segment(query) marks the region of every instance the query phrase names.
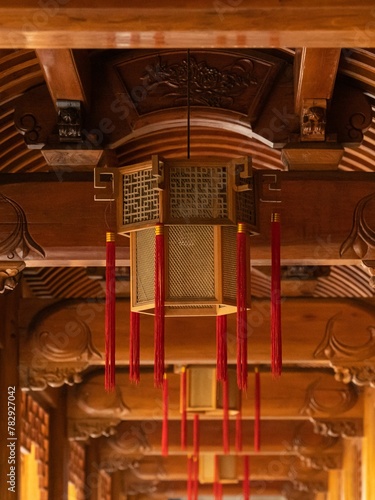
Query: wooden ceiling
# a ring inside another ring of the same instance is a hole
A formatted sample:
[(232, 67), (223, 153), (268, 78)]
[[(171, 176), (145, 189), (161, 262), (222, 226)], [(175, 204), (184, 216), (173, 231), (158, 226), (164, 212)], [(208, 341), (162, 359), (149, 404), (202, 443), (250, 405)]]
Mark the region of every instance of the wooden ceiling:
[[(102, 150), (114, 152), (117, 167), (144, 160), (156, 153), (166, 158), (196, 157), (231, 158), (250, 154), (254, 170), (262, 176), (275, 172), (272, 182), (282, 185), (282, 296), (284, 373), (276, 382), (269, 373), (269, 325), (270, 261), (268, 225), (271, 204), (261, 204), (260, 234), (254, 237), (252, 252), (252, 309), (249, 313), (249, 389), (243, 400), (243, 453), (251, 456), (251, 488), (258, 496), (282, 495), (288, 499), (323, 500), (331, 471), (341, 470), (346, 439), (363, 435), (363, 387), (373, 384), (373, 289), (370, 282), (375, 242), (365, 235), (346, 246), (358, 202), (374, 193), (375, 137), (373, 114), (375, 102), (375, 53), (370, 32), (363, 29), (360, 41), (351, 27), (365, 25), (371, 1), (355, 7), (331, 1), (331, 15), (341, 20), (320, 19), (319, 29), (304, 31), (301, 3), (292, 2), (288, 14), (294, 27), (291, 31), (280, 7), (270, 0), (246, 9), (242, 3), (220, 11), (212, 2), (199, 2), (181, 16), (167, 0), (154, 9), (123, 9), (113, 0), (104, 11), (90, 2), (79, 10), (74, 1), (50, 14), (46, 24), (30, 2), (13, 0), (18, 15), (7, 5), (0, 7), (4, 36), (0, 41), (0, 174), (2, 202), (0, 217), (1, 260), (9, 264), (10, 254), (27, 263), (22, 282), (20, 360), (21, 385), (48, 404), (59, 390), (66, 395), (68, 437), (96, 448), (102, 468), (110, 472), (117, 490), (136, 498), (186, 498), (187, 457), (192, 451), (192, 422), (189, 418), (189, 445), (187, 453), (179, 446), (179, 372), (182, 366), (216, 363), (214, 318), (174, 318), (167, 321), (166, 356), (170, 387), (170, 456), (161, 457), (161, 393), (153, 387), (153, 318), (141, 317), (141, 382), (138, 387), (128, 383), (129, 335), (129, 249), (127, 239), (119, 241), (117, 277), (117, 389), (113, 395), (104, 392), (104, 270), (105, 207), (94, 201), (92, 167), (78, 157), (81, 151), (56, 142), (58, 99), (79, 100), (83, 103), (85, 137)], [(304, 98), (326, 98), (330, 104), (341, 91), (338, 102), (359, 103), (364, 122), (353, 128), (364, 136), (335, 141), (340, 132), (330, 129), (330, 142), (343, 144), (343, 155), (334, 171), (291, 171), (283, 160), (283, 147), (299, 141), (300, 123), (297, 110)], [(221, 415), (201, 415), (201, 452), (223, 454)], [(190, 141), (187, 137), (188, 114), (183, 65), (188, 59), (198, 67), (196, 77), (206, 76), (203, 92), (190, 103)], [(254, 452), (254, 366), (260, 366), (262, 385), (261, 452)], [(237, 483), (224, 486), (224, 495), (240, 495), (243, 475), (242, 460), (237, 459)], [(21, 224), (24, 232), (13, 248), (9, 243), (9, 222)], [(373, 198), (359, 223), (374, 230)], [(62, 154), (55, 166), (41, 153), (42, 148)], [(165, 71), (161, 86), (151, 69), (157, 64)], [(234, 455), (235, 417), (230, 422), (231, 451)], [(229, 364), (235, 366), (234, 342), (229, 343)], [(229, 339), (235, 336), (235, 319), (229, 317)], [(201, 485), (199, 494), (212, 495), (212, 485)], [(309, 5), (310, 24), (321, 10)], [(287, 47), (322, 47), (322, 53)], [(342, 49), (329, 49), (338, 35)], [(127, 32), (112, 30), (126, 20)], [(362, 114), (364, 94), (370, 116)], [(27, 29), (22, 29), (21, 18), (31, 20)], [(9, 37), (17, 41), (17, 49), (10, 49)], [(15, 215), (9, 199), (22, 209)], [(87, 30), (79, 20), (84, 15), (90, 26)], [(194, 32), (202, 26), (202, 38)]]

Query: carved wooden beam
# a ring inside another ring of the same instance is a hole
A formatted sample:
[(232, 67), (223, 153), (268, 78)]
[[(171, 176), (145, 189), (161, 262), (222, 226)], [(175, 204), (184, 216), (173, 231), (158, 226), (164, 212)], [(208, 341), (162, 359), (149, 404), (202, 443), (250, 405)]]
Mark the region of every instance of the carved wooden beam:
[[(35, 389), (43, 389), (48, 385), (57, 386), (81, 381), (83, 371), (90, 366), (104, 366), (105, 350), (103, 333), (104, 321), (104, 303), (99, 296), (99, 301), (65, 301), (41, 309), (42, 304), (38, 302), (31, 306), (27, 300), (22, 303), (26, 318), (32, 317), (32, 322), (21, 326), (29, 331), (21, 340), (20, 368), (23, 386)], [(300, 364), (318, 368), (358, 362), (365, 367), (375, 354), (371, 332), (375, 323), (372, 308), (347, 300), (299, 299), (289, 298), (282, 303), (283, 319), (283, 348), (284, 366)], [(166, 319), (166, 364), (180, 366), (190, 364), (216, 364), (215, 318), (206, 317), (173, 317)], [(270, 344), (269, 340), (270, 322), (269, 317), (270, 305), (268, 300), (252, 302), (252, 308), (248, 314), (248, 332), (249, 366), (254, 365), (268, 366), (270, 362)], [(117, 301), (117, 333), (116, 362), (118, 367), (127, 367), (129, 362), (129, 301)], [(152, 316), (141, 315), (141, 366), (151, 369), (154, 362), (154, 322)], [(228, 315), (228, 363), (236, 363), (236, 315)], [(189, 335), (182, 335), (176, 343), (176, 332), (189, 332)], [(356, 339), (357, 345), (353, 344), (353, 331), (357, 332)], [(305, 335), (301, 339), (301, 330)]]
[(296, 50), (294, 65), (295, 79), (295, 112), (299, 115), (301, 114), (305, 99), (322, 99), (327, 100), (331, 99), (333, 93), (340, 56), (341, 50), (334, 48), (330, 49), (308, 48), (304, 47)]
[[(162, 416), (161, 392), (154, 387), (153, 373), (144, 374), (140, 386), (130, 385), (127, 374), (117, 373), (116, 380), (116, 393), (107, 394), (104, 389), (104, 372), (96, 372), (88, 376), (79, 384), (68, 389), (68, 416), (71, 437), (84, 439), (90, 436), (97, 436), (101, 433), (108, 435), (122, 420), (137, 421), (152, 419), (161, 420)], [(302, 420), (312, 417), (333, 419), (352, 418), (360, 418), (363, 407), (362, 396), (351, 386), (334, 380), (332, 375), (317, 371), (305, 372), (286, 372), (276, 384), (270, 373), (262, 373), (261, 379), (262, 391), (262, 419), (283, 419), (294, 418)], [(180, 375), (171, 373), (168, 377), (169, 385), (169, 420), (180, 420)], [(254, 377), (250, 377), (247, 398), (242, 398), (242, 416), (245, 421), (254, 419)], [(215, 413), (202, 413), (202, 420), (222, 420), (222, 410)]]
[(74, 51), (70, 49), (63, 49), (55, 50), (48, 48), (35, 50), (44, 75), (53, 103), (56, 105), (58, 100), (75, 101), (81, 101), (87, 110), (90, 103), (90, 90), (88, 86), (90, 78), (89, 69), (89, 54), (85, 51)]
[[(373, 46), (374, 41), (368, 23), (371, 18), (373, 4), (368, 0), (354, 5), (348, 0), (328, 1), (324, 9), (305, 0), (301, 2), (294, 0), (285, 7), (270, 0), (244, 5), (217, 4), (204, 0), (198, 4), (178, 6), (171, 0), (162, 0), (157, 9), (145, 0), (134, 6), (124, 7), (120, 0), (111, 0), (104, 5), (97, 0), (83, 4), (77, 0), (60, 0), (53, 4), (36, 5), (32, 0), (18, 1), (5, 0), (0, 10), (3, 27), (2, 47), (32, 48), (36, 47), (51, 48), (81, 47), (92, 48), (132, 48), (185, 47), (228, 47), (235, 45), (239, 47), (257, 46), (290, 47), (332, 47)], [(195, 36), (198, 29), (200, 37)]]
[[(27, 223), (28, 234), (36, 244), (24, 259), (27, 265), (49, 265), (53, 263), (63, 265), (93, 265), (93, 262), (104, 264), (105, 246), (102, 242), (105, 237), (106, 224), (104, 203), (94, 203), (92, 174), (73, 174), (64, 169), (57, 168), (55, 174), (39, 174), (38, 180), (43, 182), (33, 182), (30, 176), (10, 177), (5, 174), (0, 176), (1, 192), (10, 202), (2, 204), (0, 216), (0, 244), (2, 260), (9, 260), (8, 253), (14, 249), (8, 241), (10, 232)], [(274, 205), (268, 201), (275, 200), (274, 186), (282, 187), (280, 194), (282, 211), (286, 216), (283, 226), (281, 255), (284, 263), (311, 263), (317, 264), (350, 263), (357, 262), (358, 258), (355, 254), (348, 255), (348, 260), (340, 259), (340, 247), (351, 232), (353, 211), (358, 202), (375, 191), (375, 180), (371, 174), (341, 172), (330, 175), (326, 173), (289, 173), (258, 171), (257, 176), (261, 201), (260, 206), (260, 234), (252, 237), (252, 264), (268, 264), (270, 259), (269, 222)], [(118, 262), (123, 266), (127, 256), (127, 238), (118, 238)], [(18, 231), (17, 244), (25, 249), (31, 240)], [(290, 214), (293, 214), (293, 224), (286, 223)], [(54, 199), (54, 211), (50, 210), (50, 199)], [(38, 192), (38, 205), (35, 204), (35, 192)], [(342, 189), (350, 181), (350, 190)], [(13, 225), (8, 223), (10, 217), (14, 221)], [(306, 190), (306, 180), (310, 186)]]

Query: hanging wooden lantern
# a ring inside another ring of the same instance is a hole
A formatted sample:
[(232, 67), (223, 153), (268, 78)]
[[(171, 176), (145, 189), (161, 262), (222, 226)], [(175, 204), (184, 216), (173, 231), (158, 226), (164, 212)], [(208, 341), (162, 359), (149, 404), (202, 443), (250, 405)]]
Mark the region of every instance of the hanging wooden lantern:
[[(199, 481), (201, 484), (214, 483), (215, 479), (215, 475), (217, 475), (217, 481), (222, 484), (233, 484), (238, 483), (237, 456), (233, 455), (222, 455), (216, 456), (213, 454), (201, 454), (199, 460)], [(217, 460), (217, 471), (215, 471), (215, 460)]]
[[(236, 312), (236, 245), (237, 223), (242, 222), (250, 232), (256, 229), (256, 194), (253, 188), (250, 159), (246, 157), (227, 162), (218, 160), (161, 160), (155, 155), (150, 161), (119, 169), (120, 177), (118, 199), (118, 232), (125, 235), (130, 234), (131, 262), (131, 309), (140, 313), (155, 314), (155, 289), (154, 285), (155, 267), (154, 259), (155, 245), (155, 225), (164, 224), (165, 266), (165, 295), (164, 316), (214, 316)], [(246, 261), (248, 285), (246, 295), (246, 306), (250, 308), (250, 257)]]
[[(222, 415), (224, 399), (223, 396), (222, 383), (216, 380), (216, 368), (209, 366), (190, 366), (186, 368), (187, 385), (186, 390), (186, 411), (192, 413), (203, 412), (207, 414), (217, 414)], [(237, 386), (236, 375), (236, 370), (233, 368), (228, 368), (228, 402), (229, 414), (234, 415), (240, 411), (241, 407), (241, 399), (240, 392)]]

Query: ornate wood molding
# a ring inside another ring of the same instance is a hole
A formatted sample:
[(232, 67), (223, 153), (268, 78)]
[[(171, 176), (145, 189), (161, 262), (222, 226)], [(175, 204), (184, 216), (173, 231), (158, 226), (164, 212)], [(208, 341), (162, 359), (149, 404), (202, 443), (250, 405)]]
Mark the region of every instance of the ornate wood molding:
[(341, 382), (348, 383), (346, 384), (352, 383), (358, 386), (362, 387), (366, 386), (375, 387), (375, 365), (367, 363), (359, 365), (339, 366), (334, 366), (335, 379)]
[(310, 420), (314, 427), (314, 432), (318, 434), (323, 436), (327, 436), (347, 438), (355, 437), (363, 435), (363, 426), (361, 420), (326, 420), (311, 418)]
[[(319, 359), (327, 359), (334, 363), (339, 360), (363, 361), (375, 356), (375, 326), (367, 326), (368, 338), (366, 341), (359, 345), (348, 344), (339, 339), (339, 335), (336, 333), (339, 329), (337, 326), (339, 320), (343, 315), (339, 313), (328, 320), (327, 324), (325, 334), (323, 339), (314, 352), (313, 357)], [(355, 338), (351, 337), (351, 339), (361, 341), (362, 335), (356, 335)]]
[(45, 257), (45, 253), (42, 247), (34, 240), (29, 232), (27, 218), (25, 213), (21, 206), (15, 201), (8, 197), (0, 193), (0, 216), (8, 222), (7, 226), (12, 228), (10, 234), (5, 235), (1, 241), (0, 239), (0, 255), (5, 256), (10, 260), (14, 259), (21, 260), (26, 258), (30, 253), (41, 257)]
[(353, 253), (359, 258), (363, 260), (375, 260), (375, 230), (373, 216), (375, 204), (375, 193), (371, 193), (360, 200), (357, 204), (354, 211), (352, 228), (350, 234), (342, 244), (340, 250), (340, 256), (342, 257), (348, 253)]
[(102, 436), (108, 437), (114, 435), (116, 432), (116, 428), (120, 420), (112, 419), (92, 419), (88, 418), (84, 420), (76, 420), (68, 419), (68, 438), (79, 441), (86, 441), (90, 438), (98, 438)]
[(299, 454), (299, 457), (306, 467), (316, 470), (324, 470), (324, 471), (340, 469), (342, 466), (342, 454), (319, 454), (309, 455)]
[(10, 291), (14, 290), (18, 284), (22, 274), (22, 272), (25, 267), (25, 263), (22, 261), (11, 262), (7, 261), (0, 261), (0, 294)]
[(81, 372), (84, 369), (84, 365), (79, 367), (75, 366), (68, 366), (62, 367), (58, 366), (54, 366), (38, 368), (29, 367), (24, 364), (20, 364), (20, 386), (25, 389), (41, 391), (47, 389), (48, 386), (57, 388), (66, 385), (73, 385), (82, 382)]
[(336, 379), (336, 381), (329, 375), (322, 376), (308, 386), (306, 393), (305, 405), (300, 412), (303, 415), (311, 416), (317, 413), (323, 412), (329, 415), (336, 416), (347, 411), (356, 404), (358, 397), (356, 390), (352, 385), (347, 385), (341, 380)]

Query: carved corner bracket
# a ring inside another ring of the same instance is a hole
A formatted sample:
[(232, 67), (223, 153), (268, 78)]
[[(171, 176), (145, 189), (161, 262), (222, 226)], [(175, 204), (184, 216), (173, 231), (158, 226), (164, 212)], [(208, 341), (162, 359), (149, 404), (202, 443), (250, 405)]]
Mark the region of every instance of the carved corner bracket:
[[(350, 234), (348, 236), (342, 244), (340, 250), (340, 256), (342, 257), (346, 254), (350, 253), (361, 259), (364, 265), (369, 268), (372, 278), (375, 273), (375, 227), (373, 227), (373, 212), (375, 205), (375, 192), (359, 200), (356, 206), (353, 215), (353, 222)], [(371, 279), (370, 283), (373, 283), (375, 279)]]
[(116, 432), (116, 428), (120, 421), (119, 419), (68, 419), (68, 438), (74, 440), (82, 441), (86, 441), (90, 438), (98, 438), (102, 436), (108, 437), (113, 436)]
[(310, 418), (310, 420), (313, 424), (315, 433), (324, 436), (338, 437), (347, 438), (358, 437), (363, 435), (363, 426), (362, 421), (358, 420), (330, 420)]
[(17, 261), (11, 262), (5, 261), (0, 261), (0, 294), (10, 291), (14, 290), (18, 284), (22, 274), (22, 272), (25, 267), (25, 263), (22, 261)]
[(367, 387), (365, 386), (375, 387), (375, 364), (368, 363), (366, 364), (361, 364), (346, 366), (333, 366), (335, 374), (335, 379), (340, 382), (343, 382), (347, 384), (352, 383), (360, 387)]
[(38, 369), (35, 369), (24, 364), (20, 364), (20, 384), (23, 389), (35, 391), (44, 391), (48, 386), (53, 387), (60, 387), (64, 385), (68, 385), (71, 386), (82, 382), (82, 376), (81, 374), (88, 365), (86, 363), (81, 366), (44, 366)]

